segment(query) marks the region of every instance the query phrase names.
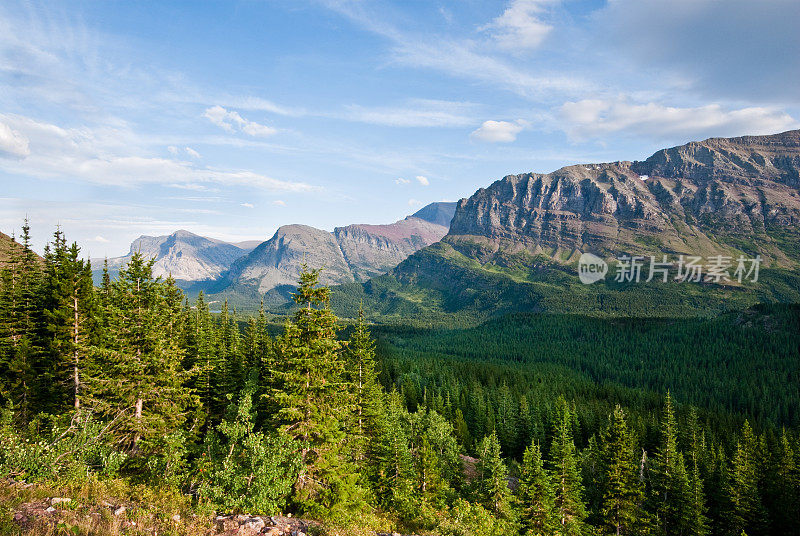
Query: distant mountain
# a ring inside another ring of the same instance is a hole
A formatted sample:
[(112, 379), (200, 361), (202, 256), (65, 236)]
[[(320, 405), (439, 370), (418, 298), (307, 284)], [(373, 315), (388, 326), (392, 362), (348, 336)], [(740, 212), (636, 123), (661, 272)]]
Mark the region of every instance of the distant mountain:
[[(548, 174), (529, 173), (507, 176), (459, 202), (448, 233), (440, 242), (416, 252), (385, 276), (356, 287), (338, 289), (338, 299), (350, 306), (365, 298), (381, 314), (420, 315), (432, 311), (463, 314), (476, 318), (513, 311), (557, 311), (601, 314), (642, 314), (658, 316), (692, 310), (707, 313), (761, 301), (800, 301), (800, 130), (774, 135), (711, 139), (662, 150), (643, 161), (568, 166)], [(621, 289), (610, 280), (590, 287), (577, 283), (575, 264), (584, 251), (609, 259), (621, 254), (660, 255), (698, 255), (706, 258), (718, 254), (763, 258), (762, 276), (757, 285), (634, 285)]]
[(356, 224), (335, 228), (333, 233), (302, 225), (286, 225), (278, 229), (272, 238), (262, 243), (247, 255), (234, 262), (229, 271), (214, 288), (214, 292), (249, 300), (252, 305), (266, 293), (268, 302), (279, 303), (286, 301), (289, 292), (294, 289), (303, 263), (312, 268), (323, 268), (320, 282), (330, 285), (362, 281), (389, 271), (412, 253), (441, 239), (446, 234), (455, 210), (455, 203), (431, 203), (411, 216), (392, 224), (380, 225)]
[[(218, 240), (200, 236), (184, 230), (180, 230), (165, 236), (141, 236), (132, 242), (129, 253), (125, 256), (108, 259), (109, 270), (113, 275), (128, 262), (134, 253), (139, 252), (147, 259), (156, 259), (153, 270), (155, 276), (167, 277), (171, 275), (184, 287), (203, 282), (216, 280), (225, 272), (235, 260), (248, 253), (250, 249)], [(96, 279), (102, 271), (103, 259), (94, 259), (93, 264)]]

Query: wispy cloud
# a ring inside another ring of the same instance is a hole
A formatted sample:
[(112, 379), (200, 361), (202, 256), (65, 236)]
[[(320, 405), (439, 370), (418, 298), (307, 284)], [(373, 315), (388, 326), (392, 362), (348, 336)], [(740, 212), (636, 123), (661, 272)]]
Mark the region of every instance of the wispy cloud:
[(0, 169), (17, 174), (44, 178), (80, 180), (93, 183), (129, 187), (141, 184), (174, 184), (190, 188), (208, 183), (244, 185), (267, 190), (301, 192), (311, 192), (318, 189), (305, 183), (278, 180), (249, 170), (224, 170), (196, 166), (191, 163), (145, 155), (145, 151), (125, 144), (125, 138), (136, 137), (127, 131), (101, 128), (66, 129), (52, 124), (40, 122), (21, 116), (0, 114), (0, 122), (29, 142), (27, 154), (19, 154), (20, 158), (0, 158)]
[(430, 183), (428, 178), (422, 175), (419, 175), (415, 177), (418, 182), (423, 186), (428, 186)]
[(787, 113), (774, 108), (762, 107), (750, 107), (727, 110), (717, 104), (695, 107), (671, 107), (656, 103), (637, 104), (625, 98), (611, 99), (589, 99), (565, 103), (560, 109), (560, 117), (568, 134), (578, 140), (605, 135), (616, 132), (624, 132), (631, 135), (643, 135), (657, 139), (678, 135), (685, 137), (706, 136), (731, 136), (747, 134), (767, 134), (798, 127), (799, 122)]
[(494, 55), (487, 54), (485, 43), (468, 39), (426, 35), (401, 30), (369, 10), (361, 3), (326, 1), (326, 6), (349, 19), (363, 28), (387, 39), (393, 44), (392, 59), (400, 64), (433, 69), (455, 76), (479, 81), (492, 86), (498, 86), (526, 97), (537, 97), (546, 94), (561, 93), (574, 94), (592, 87), (583, 77), (565, 74), (533, 75), (528, 70), (517, 67)]
[(395, 184), (401, 185), (410, 184), (411, 180), (407, 179), (401, 177), (394, 180)]
[(29, 141), (26, 137), (3, 122), (0, 121), (0, 158), (4, 155), (17, 158), (24, 158), (30, 154), (29, 145)]
[(476, 106), (470, 103), (420, 99), (411, 99), (404, 107), (367, 107), (354, 104), (346, 107), (347, 112), (340, 117), (347, 120), (380, 125), (399, 127), (460, 127), (475, 124), (475, 119), (470, 115), (474, 110)]
[(245, 208), (253, 209), (255, 207), (252, 203), (246, 202), (242, 203), (239, 205)]
[(552, 25), (543, 21), (542, 16), (548, 6), (559, 3), (559, 0), (512, 0), (503, 13), (481, 29), (491, 32), (493, 38), (500, 48), (514, 52), (519, 52), (537, 48), (552, 30)]
[(522, 130), (528, 126), (527, 122), (523, 120), (518, 120), (514, 122), (487, 120), (481, 126), (470, 134), (471, 139), (477, 140), (490, 143), (509, 143), (515, 141), (517, 136)]
[(239, 131), (254, 137), (265, 137), (270, 136), (276, 133), (277, 129), (243, 118), (237, 111), (229, 111), (218, 105), (206, 109), (204, 115), (211, 122), (229, 132), (234, 132)]

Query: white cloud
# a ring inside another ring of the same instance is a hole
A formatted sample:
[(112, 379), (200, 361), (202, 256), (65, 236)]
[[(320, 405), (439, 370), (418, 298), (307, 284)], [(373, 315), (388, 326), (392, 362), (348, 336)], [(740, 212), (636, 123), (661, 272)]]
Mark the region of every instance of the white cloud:
[(551, 25), (540, 20), (546, 6), (557, 2), (557, 0), (512, 0), (504, 12), (490, 23), (480, 29), (492, 31), (492, 35), (500, 48), (512, 51), (520, 51), (533, 49), (539, 46), (552, 29)]
[(398, 178), (393, 181), (397, 184), (409, 184), (411, 181), (408, 179), (402, 178)]
[(109, 243), (110, 241), (104, 237), (99, 235), (98, 235), (93, 238), (94, 239), (89, 239), (90, 241), (100, 243)]
[(29, 141), (26, 137), (3, 122), (0, 122), (0, 157), (7, 156), (18, 158), (25, 158), (30, 154), (29, 145)]
[(528, 126), (528, 123), (523, 120), (518, 120), (514, 122), (487, 120), (481, 126), (470, 134), (470, 138), (491, 143), (509, 143), (515, 141), (517, 136), (522, 130)]
[(611, 99), (589, 99), (563, 104), (560, 111), (561, 118), (566, 124), (564, 129), (573, 139), (583, 139), (603, 136), (610, 133), (623, 131), (628, 134), (643, 135), (658, 139), (671, 136), (689, 137), (704, 136), (725, 136), (770, 134), (797, 127), (799, 123), (787, 113), (774, 108), (754, 107), (726, 110), (717, 104), (698, 107), (669, 107), (657, 103), (637, 104), (625, 98)]
[(286, 206), (286, 205), (285, 201), (281, 200), (275, 200), (271, 203), (274, 205), (279, 206)]
[(201, 157), (200, 153), (190, 147), (185, 147), (185, 152), (186, 150), (187, 154), (193, 158), (197, 159), (201, 158)]
[(429, 185), (429, 181), (427, 177), (420, 175), (419, 175), (415, 177), (418, 182), (422, 185), (424, 186), (428, 186)]
[(274, 128), (243, 118), (237, 111), (229, 111), (218, 105), (205, 109), (204, 116), (216, 125), (231, 133), (236, 132), (237, 130), (254, 137), (266, 137), (274, 134), (278, 131)]
[(178, 155), (179, 151), (177, 147), (173, 146), (168, 146), (167, 149), (169, 153), (174, 155)]
[(241, 203), (241, 206), (245, 208), (250, 208), (250, 209), (254, 208), (254, 205), (248, 202), (243, 202), (245, 203)]
[(146, 151), (129, 143), (134, 136), (127, 130), (102, 127), (65, 129), (52, 124), (39, 122), (22, 116), (0, 114), (0, 122), (29, 142), (28, 156), (24, 160), (0, 159), (0, 169), (14, 174), (45, 178), (78, 180), (93, 183), (126, 187), (142, 184), (154, 184), (175, 185), (186, 188), (197, 188), (205, 183), (235, 184), (276, 191), (311, 192), (318, 189), (305, 183), (278, 180), (247, 170), (224, 170), (197, 166), (190, 163), (145, 155)]
[(410, 207), (416, 206), (420, 206), (424, 204), (423, 202), (413, 198), (408, 200), (408, 206), (412, 206)]

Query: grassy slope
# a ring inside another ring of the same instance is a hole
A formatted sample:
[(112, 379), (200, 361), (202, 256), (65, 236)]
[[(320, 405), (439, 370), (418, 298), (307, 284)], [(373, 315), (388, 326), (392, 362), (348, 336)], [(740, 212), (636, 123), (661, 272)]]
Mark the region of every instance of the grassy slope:
[(628, 316), (643, 317), (712, 317), (724, 312), (744, 309), (756, 303), (800, 303), (800, 272), (783, 269), (762, 269), (758, 283), (738, 286), (686, 283), (653, 283), (621, 284), (613, 281), (613, 266), (605, 281), (588, 286), (579, 282), (575, 265), (556, 263), (543, 257), (505, 258), (498, 262), (482, 264), (442, 241), (418, 252), (405, 261), (391, 274), (360, 284), (343, 285), (333, 289), (333, 308), (343, 316), (354, 317), (360, 303), (375, 318), (388, 323), (412, 323), (422, 326), (450, 325), (474, 325), (491, 318), (514, 312), (543, 312), (579, 314), (602, 317)]

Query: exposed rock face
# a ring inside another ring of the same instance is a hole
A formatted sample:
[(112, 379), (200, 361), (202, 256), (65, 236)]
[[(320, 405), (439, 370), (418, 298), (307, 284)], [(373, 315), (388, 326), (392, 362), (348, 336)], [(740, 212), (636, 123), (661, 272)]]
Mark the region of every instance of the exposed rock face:
[(332, 233), (303, 225), (289, 225), (279, 228), (273, 237), (259, 245), (251, 253), (235, 262), (217, 289), (222, 291), (264, 294), (276, 288), (285, 298), (288, 290), (295, 287), (303, 262), (311, 268), (323, 268), (320, 279), (323, 284), (332, 285), (365, 280), (375, 275), (386, 273), (414, 252), (439, 240), (447, 233), (448, 227), (438, 222), (449, 221), (455, 209), (455, 203), (433, 203), (415, 214), (392, 224), (382, 225), (355, 224), (336, 228)]
[(569, 166), (548, 174), (528, 174), (507, 176), (459, 203), (446, 240), (460, 250), (485, 261), (496, 258), (499, 252), (529, 251), (566, 259), (585, 251), (607, 254), (626, 252), (666, 252), (707, 254), (729, 250), (732, 245), (755, 250), (781, 264), (797, 262), (770, 235), (775, 229), (796, 233), (800, 217), (800, 130), (781, 134), (724, 139), (716, 138), (659, 151), (643, 162), (624, 162)]
[(320, 279), (323, 284), (334, 284), (353, 281), (352, 273), (333, 234), (328, 232), (304, 225), (288, 225), (279, 228), (273, 237), (262, 243), (246, 256), (234, 263), (226, 277), (229, 284), (252, 289), (262, 294), (276, 287), (284, 285), (295, 285), (303, 262), (313, 268), (324, 268)]
[[(133, 241), (128, 255), (107, 260), (110, 268), (116, 270), (128, 263), (134, 253), (139, 252), (147, 259), (156, 259), (153, 269), (154, 276), (166, 277), (170, 275), (177, 280), (191, 282), (205, 281), (217, 279), (226, 271), (235, 260), (245, 255), (248, 251), (232, 244), (200, 236), (180, 229), (170, 235), (157, 237), (143, 236)], [(102, 261), (92, 263), (95, 268), (102, 268)]]
[(375, 225), (357, 224), (336, 228), (333, 233), (342, 252), (356, 279), (363, 280), (390, 270), (414, 252), (441, 239), (447, 232), (448, 227), (412, 216), (389, 225)]

